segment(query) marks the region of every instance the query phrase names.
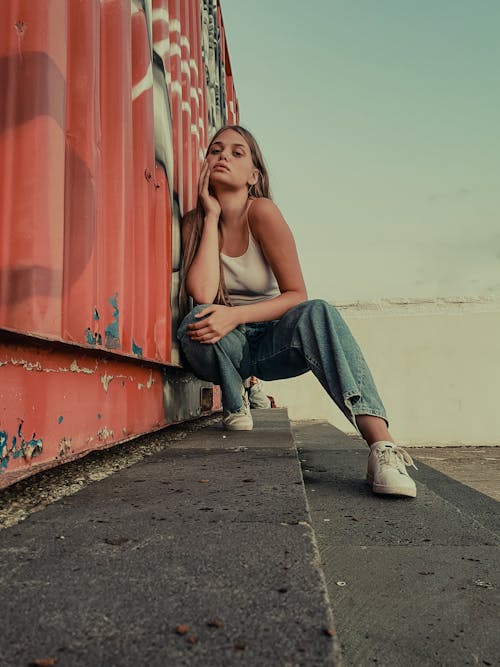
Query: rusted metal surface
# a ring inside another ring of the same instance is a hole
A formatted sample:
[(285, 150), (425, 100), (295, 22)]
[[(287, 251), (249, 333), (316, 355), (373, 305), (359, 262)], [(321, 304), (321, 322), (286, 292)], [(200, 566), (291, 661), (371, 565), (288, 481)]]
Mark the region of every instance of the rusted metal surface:
[[(0, 25), (0, 204), (0, 430), (3, 434), (1, 470), (21, 471), (57, 461), (66, 448), (66, 457), (194, 415), (192, 401), (203, 402), (195, 384), (184, 410), (168, 384), (164, 393), (165, 365), (181, 365), (175, 333), (179, 315), (177, 304), (180, 264), (180, 216), (195, 203), (200, 160), (211, 136), (220, 124), (238, 121), (238, 110), (218, 0), (4, 0)], [(12, 338), (3, 344), (2, 331), (24, 336), (12, 348)], [(108, 414), (98, 409), (98, 395), (107, 406)], [(107, 415), (107, 422), (96, 423), (96, 414)], [(101, 379), (113, 375), (106, 388)]]
[(220, 396), (217, 388), (208, 383), (199, 381), (184, 370), (90, 351), (83, 351), (77, 346), (30, 345), (15, 338), (0, 345), (0, 370), (2, 381), (2, 400), (0, 404), (0, 488), (45, 468), (77, 458), (89, 451), (106, 447), (123, 440), (220, 409)]
[[(123, 1), (5, 0), (0, 27), (0, 88), (7, 93), (0, 110), (1, 285), (0, 290), (0, 326), (9, 330), (122, 353), (164, 363), (171, 362), (171, 333), (167, 324), (172, 272), (179, 271), (179, 216), (194, 205), (200, 160), (215, 125), (235, 120), (233, 86), (218, 4), (188, 0)], [(210, 27), (202, 37), (202, 19)], [(222, 85), (221, 72), (229, 72)], [(111, 303), (114, 312), (106, 318)]]

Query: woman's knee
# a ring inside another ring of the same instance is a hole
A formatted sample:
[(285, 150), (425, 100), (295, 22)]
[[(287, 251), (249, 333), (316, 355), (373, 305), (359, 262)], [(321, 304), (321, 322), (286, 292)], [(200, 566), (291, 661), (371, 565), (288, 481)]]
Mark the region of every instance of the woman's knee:
[(177, 333), (177, 337), (180, 342), (183, 338), (187, 338), (186, 334), (188, 325), (201, 320), (195, 316), (205, 308), (213, 304), (201, 304), (195, 306), (184, 318), (178, 328)]
[(327, 301), (323, 299), (312, 299), (305, 303), (307, 303), (310, 309), (314, 311), (321, 311), (335, 309), (335, 307)]
[(219, 379), (217, 357), (215, 349), (213, 345), (203, 344), (198, 341), (193, 340), (186, 334), (179, 338), (182, 351), (187, 362), (196, 376), (207, 381), (218, 383)]
[(308, 319), (314, 319), (319, 316), (320, 317), (326, 314), (335, 316), (338, 315), (337, 309), (330, 303), (323, 299), (312, 299), (303, 302), (296, 306), (295, 309), (299, 315)]

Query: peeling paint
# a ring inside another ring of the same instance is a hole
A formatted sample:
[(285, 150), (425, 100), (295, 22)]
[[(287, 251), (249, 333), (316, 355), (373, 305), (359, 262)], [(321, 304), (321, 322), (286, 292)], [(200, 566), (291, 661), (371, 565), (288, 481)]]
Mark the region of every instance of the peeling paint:
[(133, 339), (132, 340), (132, 350), (133, 354), (137, 355), (138, 357), (142, 358), (143, 354), (143, 351), (141, 347), (137, 345)]
[(106, 393), (108, 391), (109, 383), (113, 380), (115, 376), (104, 373), (105, 374), (101, 376), (101, 382), (103, 386)]
[(152, 370), (148, 379), (146, 383), (147, 384), (139, 383), (137, 384), (139, 390), (141, 390), (144, 388), (151, 389), (155, 381), (153, 377), (153, 375)]
[(44, 368), (40, 362), (32, 362), (22, 359), (17, 359), (11, 358), (11, 359), (0, 363), (0, 366), (5, 365), (21, 366), (28, 371), (37, 371), (47, 373), (60, 373), (73, 372), (91, 374), (95, 373), (95, 367), (94, 369), (86, 367), (79, 367), (76, 359), (72, 362), (69, 368), (62, 367), (54, 368)]
[(17, 435), (13, 436), (9, 448), (9, 437), (6, 431), (0, 431), (0, 472), (8, 466), (10, 459), (16, 459), (22, 456), (28, 461), (41, 452), (43, 448), (43, 439), (35, 437), (37, 433), (33, 433), (32, 438), (28, 440), (23, 436), (22, 431), (24, 420), (20, 420)]
[[(75, 358), (70, 365), (69, 370), (72, 372), (91, 374), (95, 374), (95, 369), (93, 369), (85, 367), (79, 367), (77, 362)], [(58, 369), (61, 371), (65, 371), (67, 369)]]
[(63, 416), (59, 416), (58, 420), (58, 424), (61, 424), (64, 418)]
[(99, 320), (99, 314), (97, 308), (94, 308), (93, 318), (95, 322)]
[(97, 431), (97, 436), (100, 441), (104, 441), (109, 438), (113, 436), (114, 432), (112, 429), (108, 429), (108, 428), (106, 425)]
[(96, 340), (94, 337), (90, 328), (87, 328), (85, 332), (85, 336), (87, 344), (94, 346), (96, 345)]
[(93, 335), (90, 328), (87, 328), (86, 332), (86, 340), (87, 344), (88, 344), (95, 347), (97, 345), (102, 345), (102, 336), (99, 332), (95, 332)]
[(121, 385), (125, 386), (125, 380), (133, 381), (133, 377), (121, 374), (117, 375), (109, 375), (105, 372), (101, 377), (101, 382), (103, 385), (105, 391), (107, 392), (111, 381), (117, 379), (122, 379)]
[(66, 438), (68, 437), (63, 437), (59, 442), (59, 456), (63, 457), (64, 456), (70, 452), (72, 447), (72, 437)]
[(18, 20), (14, 25), (14, 29), (15, 28), (18, 35), (18, 36), (22, 36), (27, 28), (27, 24), (22, 20)]
[(3, 465), (3, 461), (7, 458), (8, 454), (8, 436), (7, 432), (3, 431), (0, 431), (0, 459), (2, 467), (4, 467)]
[(34, 370), (41, 371), (42, 369), (40, 362), (29, 362), (23, 359), (19, 359), (19, 360), (11, 358), (10, 363), (15, 366), (21, 365), (25, 370), (31, 371)]
[(118, 295), (116, 292), (114, 296), (109, 298), (109, 302), (113, 308), (113, 320), (105, 329), (105, 346), (109, 349), (116, 349), (120, 347), (119, 330), (119, 310), (117, 301)]

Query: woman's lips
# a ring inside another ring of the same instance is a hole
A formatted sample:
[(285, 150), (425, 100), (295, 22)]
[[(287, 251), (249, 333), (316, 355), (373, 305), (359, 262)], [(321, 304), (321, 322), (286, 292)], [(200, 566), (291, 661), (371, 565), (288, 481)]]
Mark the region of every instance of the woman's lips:
[(229, 169), (226, 165), (220, 164), (216, 164), (212, 169), (212, 170), (219, 169), (223, 169), (227, 171), (229, 171)]

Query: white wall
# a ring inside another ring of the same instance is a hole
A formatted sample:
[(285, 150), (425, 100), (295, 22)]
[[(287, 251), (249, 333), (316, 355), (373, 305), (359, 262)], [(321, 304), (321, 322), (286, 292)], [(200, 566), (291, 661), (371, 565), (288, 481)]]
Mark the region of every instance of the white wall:
[[(387, 410), (392, 435), (402, 444), (417, 446), (432, 445), (500, 445), (500, 299), (479, 298), (389, 299), (366, 302), (335, 304), (348, 324), (363, 351)], [(265, 392), (275, 397), (278, 405), (288, 406), (291, 420), (326, 419), (345, 432), (356, 433), (355, 429), (334, 404), (311, 372), (298, 378), (265, 383)]]

